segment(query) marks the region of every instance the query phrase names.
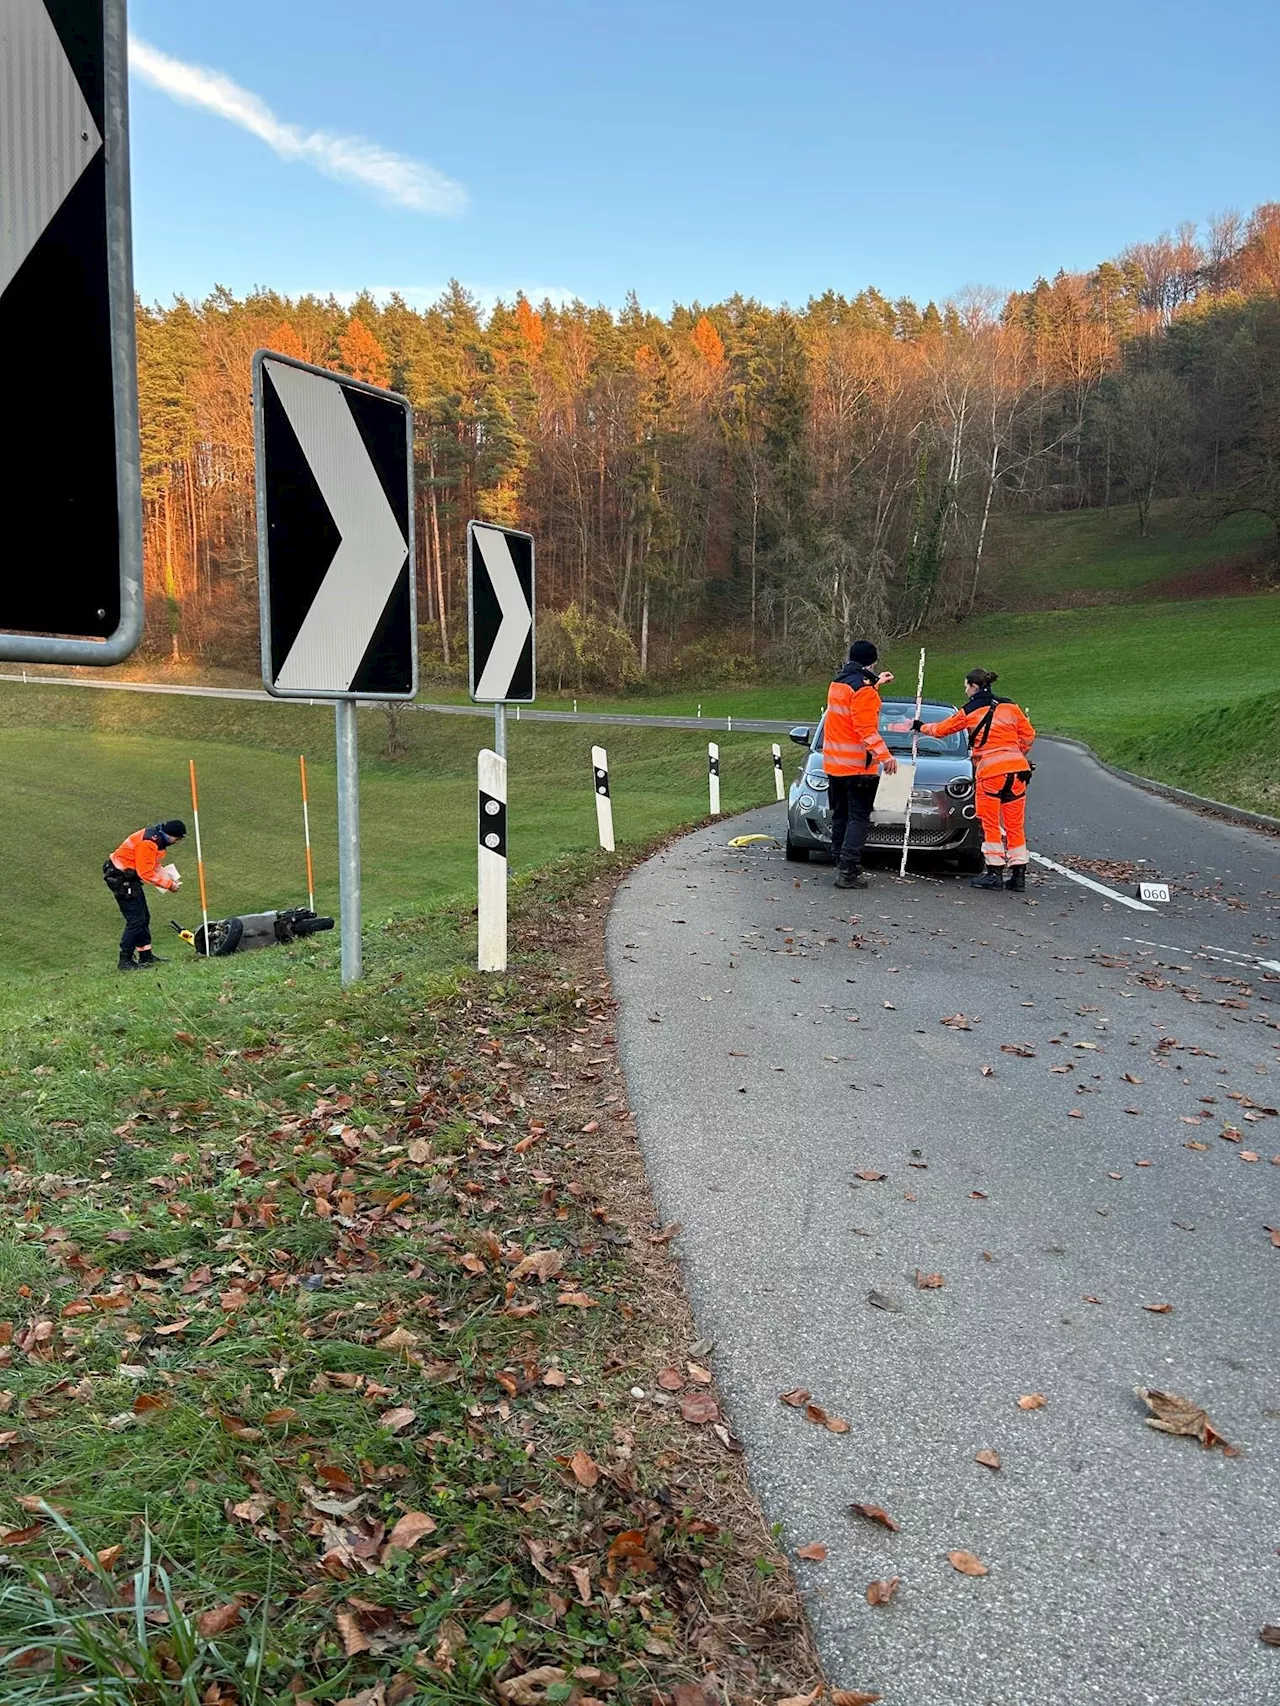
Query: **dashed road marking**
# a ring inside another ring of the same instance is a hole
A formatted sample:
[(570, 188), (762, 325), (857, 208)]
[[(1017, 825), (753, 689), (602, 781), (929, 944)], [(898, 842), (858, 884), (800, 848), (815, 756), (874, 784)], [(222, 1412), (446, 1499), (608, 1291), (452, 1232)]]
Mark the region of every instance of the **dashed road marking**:
[(1211, 958), (1248, 970), (1264, 970), (1280, 972), (1280, 961), (1271, 960), (1240, 950), (1231, 950), (1208, 945), (1197, 948), (1126, 936), (1121, 939), (1140, 947), (1153, 948), (1194, 958)]
[(1153, 912), (1156, 908), (1076, 872), (1036, 852), (1030, 852), (1029, 857), (1038, 864), (1054, 871), (1083, 886), (1133, 910)]

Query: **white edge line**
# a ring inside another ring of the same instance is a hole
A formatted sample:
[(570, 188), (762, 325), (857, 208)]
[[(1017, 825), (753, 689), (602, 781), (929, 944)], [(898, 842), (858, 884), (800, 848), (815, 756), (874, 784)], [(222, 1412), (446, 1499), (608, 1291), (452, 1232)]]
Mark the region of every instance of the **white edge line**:
[(1036, 852), (1031, 852), (1029, 856), (1031, 860), (1060, 874), (1081, 885), (1107, 897), (1133, 910), (1153, 912), (1158, 909), (1148, 904), (1127, 896), (1092, 879), (1084, 876)]

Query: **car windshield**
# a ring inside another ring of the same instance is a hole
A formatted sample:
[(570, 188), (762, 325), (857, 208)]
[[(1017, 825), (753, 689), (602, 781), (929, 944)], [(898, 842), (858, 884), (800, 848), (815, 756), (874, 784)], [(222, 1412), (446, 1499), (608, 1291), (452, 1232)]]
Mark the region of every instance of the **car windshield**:
[[(888, 725), (904, 721), (910, 722), (915, 712), (914, 701), (883, 701), (879, 725), (881, 734), (890, 750), (896, 753), (910, 753), (912, 744), (911, 731), (895, 731)], [(924, 756), (967, 755), (968, 749), (967, 735), (963, 730), (940, 738), (921, 734), (918, 738), (917, 754)], [(923, 722), (941, 722), (954, 711), (955, 706), (934, 702), (922, 702), (921, 715)], [(812, 751), (822, 751), (825, 715), (813, 738)]]

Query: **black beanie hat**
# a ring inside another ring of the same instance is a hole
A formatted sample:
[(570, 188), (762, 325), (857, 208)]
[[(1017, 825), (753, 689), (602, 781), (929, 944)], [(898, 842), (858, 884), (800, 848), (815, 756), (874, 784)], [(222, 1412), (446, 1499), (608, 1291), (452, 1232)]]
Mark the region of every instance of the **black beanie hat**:
[(874, 643), (868, 640), (856, 640), (849, 646), (848, 661), (868, 667), (876, 663), (878, 656), (878, 649)]
[(186, 826), (183, 821), (174, 819), (162, 822), (159, 827), (168, 838), (173, 839), (185, 838), (186, 833)]

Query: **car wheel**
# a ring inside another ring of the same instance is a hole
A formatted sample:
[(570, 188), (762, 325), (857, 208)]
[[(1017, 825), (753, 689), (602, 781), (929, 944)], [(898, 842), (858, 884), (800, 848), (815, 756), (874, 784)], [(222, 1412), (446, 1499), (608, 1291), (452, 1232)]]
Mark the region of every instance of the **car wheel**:
[(810, 857), (810, 849), (796, 845), (788, 832), (785, 844), (785, 856), (787, 861), (794, 862), (808, 862)]
[(978, 851), (968, 851), (961, 854), (957, 860), (958, 869), (963, 872), (980, 873), (986, 870), (985, 858), (980, 850)]

